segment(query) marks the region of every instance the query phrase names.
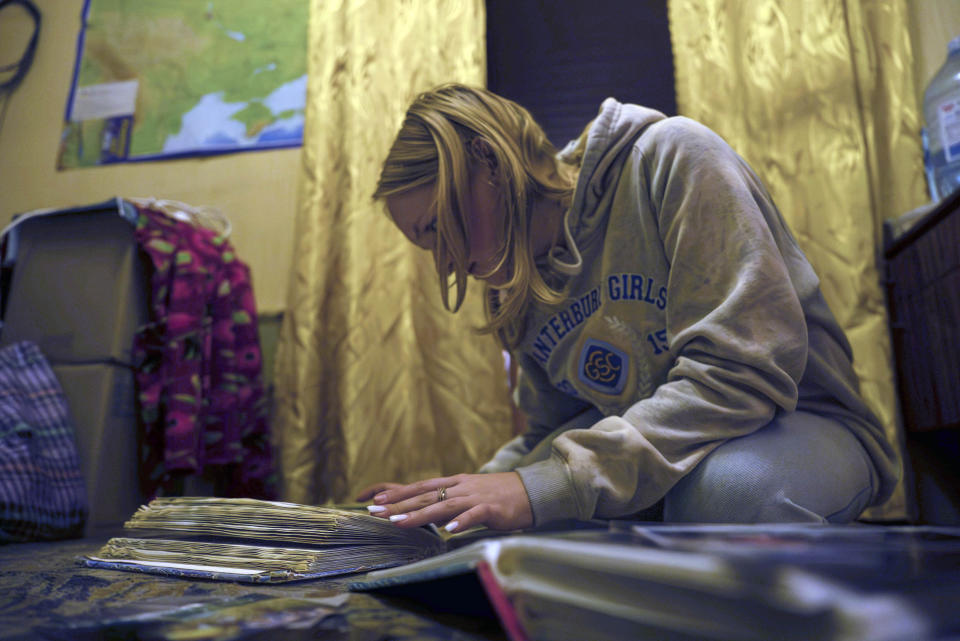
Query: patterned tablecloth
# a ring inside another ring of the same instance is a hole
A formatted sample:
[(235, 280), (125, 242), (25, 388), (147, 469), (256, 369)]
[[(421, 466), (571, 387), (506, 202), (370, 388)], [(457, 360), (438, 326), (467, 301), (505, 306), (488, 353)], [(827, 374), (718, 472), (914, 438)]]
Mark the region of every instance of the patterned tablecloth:
[(76, 560), (79, 555), (93, 553), (102, 545), (104, 539), (83, 539), (69, 541), (0, 545), (0, 641), (132, 639), (148, 641), (222, 641), (240, 639), (359, 641), (397, 640), (490, 641), (506, 638), (494, 620), (455, 617), (441, 613), (417, 611), (410, 605), (344, 591), (356, 575), (339, 579), (264, 586), (184, 579), (81, 567)]

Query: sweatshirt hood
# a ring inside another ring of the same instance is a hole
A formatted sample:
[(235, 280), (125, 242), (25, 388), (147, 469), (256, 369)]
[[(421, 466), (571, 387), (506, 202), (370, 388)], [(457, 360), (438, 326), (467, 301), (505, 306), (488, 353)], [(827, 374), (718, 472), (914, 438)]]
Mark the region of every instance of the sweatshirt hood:
[[(613, 98), (607, 98), (602, 104), (598, 115), (589, 126), (577, 183), (571, 208), (565, 213), (563, 230), (568, 249), (549, 256), (551, 267), (564, 274), (575, 275), (580, 273), (582, 266), (579, 248), (583, 241), (602, 221), (607, 210), (598, 206), (611, 181), (619, 175), (619, 169), (633, 143), (650, 124), (666, 119), (666, 115), (659, 111), (637, 105), (621, 103)], [(579, 141), (573, 140), (559, 154), (560, 160), (569, 163), (577, 150)]]

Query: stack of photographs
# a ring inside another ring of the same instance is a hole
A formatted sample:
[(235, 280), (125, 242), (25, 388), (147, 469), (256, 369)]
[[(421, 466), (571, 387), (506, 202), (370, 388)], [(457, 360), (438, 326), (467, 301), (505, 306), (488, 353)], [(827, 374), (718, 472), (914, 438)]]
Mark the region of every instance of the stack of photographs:
[(385, 520), (354, 510), (249, 499), (198, 497), (156, 498), (138, 510), (125, 524), (125, 529), (139, 537), (114, 537), (96, 553), (80, 559), (87, 566), (189, 577), (252, 582), (276, 582), (317, 578), (395, 566), (425, 558), (445, 550), (444, 540), (435, 532), (424, 528), (402, 529)]

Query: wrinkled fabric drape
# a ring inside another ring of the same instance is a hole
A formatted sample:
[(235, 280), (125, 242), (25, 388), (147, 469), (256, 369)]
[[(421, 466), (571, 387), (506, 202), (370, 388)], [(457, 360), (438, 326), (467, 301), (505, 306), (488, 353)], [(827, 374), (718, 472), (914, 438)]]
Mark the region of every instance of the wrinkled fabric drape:
[[(670, 0), (669, 11), (679, 112), (704, 123), (727, 139), (759, 172), (822, 280), (823, 293), (849, 336), (866, 401), (882, 420), (890, 439), (903, 451), (885, 303), (878, 266), (883, 221), (909, 211), (925, 201), (919, 137), (920, 115), (915, 98), (906, 2), (902, 0)], [(881, 520), (907, 518), (913, 509), (903, 481), (888, 502), (867, 512), (866, 517)]]
[(485, 84), (485, 20), (483, 0), (396, 2), (389, 0), (312, 0), (310, 21), (307, 110), (291, 284), (276, 360), (274, 435), (280, 463), (283, 499), (306, 503), (350, 501), (359, 488), (380, 480), (406, 482), (429, 476), (476, 470), (512, 432), (508, 385), (503, 360), (494, 339), (472, 332), (484, 320), (479, 286), (474, 283), (462, 310), (454, 316), (442, 308), (431, 256), (407, 242), (388, 218), (382, 206), (371, 200), (380, 168), (409, 103), (417, 93), (442, 82), (454, 81)]

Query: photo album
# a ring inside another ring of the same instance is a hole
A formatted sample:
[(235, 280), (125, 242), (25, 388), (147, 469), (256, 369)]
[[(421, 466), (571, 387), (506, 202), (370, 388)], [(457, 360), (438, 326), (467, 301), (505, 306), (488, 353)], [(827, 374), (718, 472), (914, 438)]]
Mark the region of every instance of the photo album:
[(386, 520), (370, 516), (366, 511), (241, 498), (171, 497), (155, 499), (135, 512), (123, 526), (130, 536), (111, 538), (97, 553), (80, 558), (83, 564), (92, 567), (229, 581), (268, 583), (313, 579), (395, 566), (432, 556), (445, 550), (444, 540), (436, 531), (427, 528), (401, 529)]

